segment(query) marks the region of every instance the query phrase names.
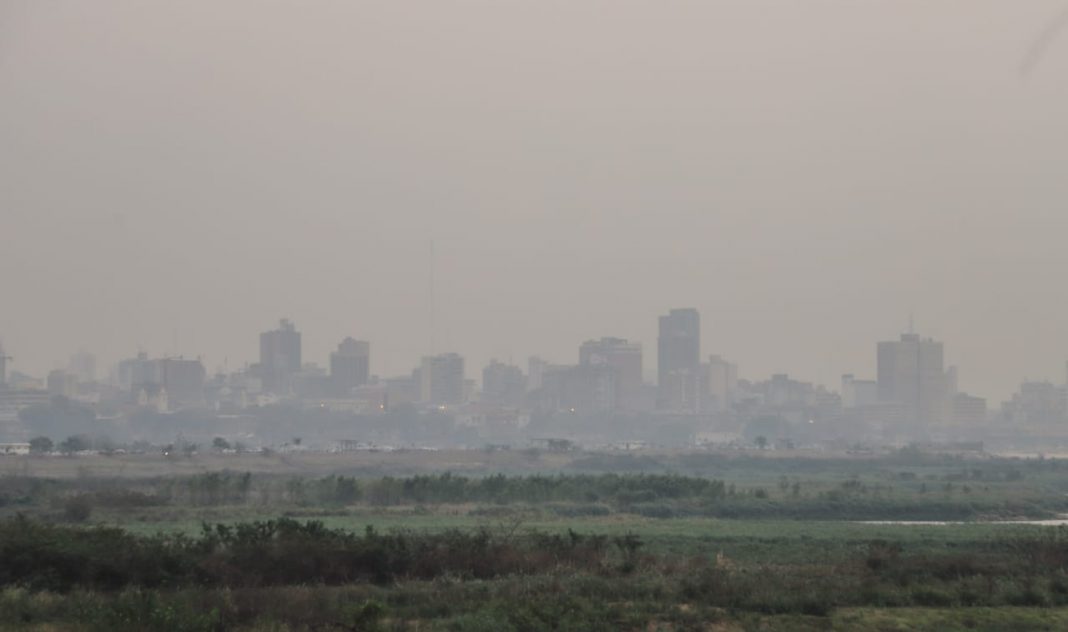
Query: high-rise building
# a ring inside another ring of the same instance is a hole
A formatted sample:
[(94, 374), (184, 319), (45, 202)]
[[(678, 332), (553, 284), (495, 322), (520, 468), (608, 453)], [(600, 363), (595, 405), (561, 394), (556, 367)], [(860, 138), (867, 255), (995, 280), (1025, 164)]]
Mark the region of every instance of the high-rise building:
[(340, 343), (336, 352), (332, 353), (330, 357), (330, 377), (331, 387), (335, 395), (342, 396), (348, 395), (352, 389), (367, 384), (370, 378), (369, 359), (369, 343), (365, 341), (359, 341), (349, 337)]
[(946, 375), (943, 364), (943, 344), (930, 338), (924, 339), (916, 334), (911, 333), (902, 335), (899, 341), (879, 342), (877, 348), (877, 381), (880, 400), (884, 403), (893, 403), (901, 406), (906, 420), (922, 426), (942, 421), (946, 418), (947, 400)]
[(0, 387), (6, 386), (7, 382), (7, 362), (11, 359), (7, 355), (1, 343), (0, 345)]
[(547, 411), (566, 411), (583, 414), (612, 412), (615, 405), (615, 381), (612, 368), (606, 365), (547, 365), (542, 376), (542, 386), (536, 394), (537, 407)]
[(464, 359), (456, 353), (447, 353), (423, 358), (420, 371), (420, 398), (423, 403), (435, 406), (455, 406), (464, 402)]
[(734, 398), (737, 387), (737, 366), (727, 361), (718, 355), (711, 355), (707, 363), (702, 366), (702, 400), (701, 411), (706, 412), (728, 412), (734, 404)]
[(531, 356), (528, 360), (527, 387), (529, 391), (534, 391), (542, 388), (543, 384), (543, 375), (549, 363), (541, 358), (536, 356)]
[(116, 368), (115, 375), (117, 386), (125, 390), (132, 390), (140, 385), (149, 384), (162, 384), (159, 361), (155, 360), (149, 360), (146, 352), (139, 352), (136, 357), (120, 361)]
[(77, 381), (74, 375), (62, 370), (57, 369), (51, 371), (47, 377), (47, 387), (49, 395), (56, 397), (56, 396), (71, 398), (77, 394)]
[(264, 390), (280, 394), (286, 394), (292, 390), (292, 377), (301, 369), (301, 335), (289, 319), (281, 319), (278, 329), (261, 333), (260, 338), (260, 370), (262, 374)]
[[(599, 340), (586, 341), (580, 347), (579, 354), (580, 358), (579, 366), (588, 370), (603, 370), (608, 374), (610, 392), (605, 395), (606, 410), (627, 411), (638, 410), (642, 397), (643, 382), (642, 369), (642, 348), (640, 343), (631, 343), (624, 339), (607, 337)], [(599, 383), (604, 380), (593, 379), (592, 383)]]
[(526, 397), (527, 382), (522, 370), (518, 367), (493, 360), (483, 369), (482, 378), (482, 401), (493, 405), (514, 408), (519, 408), (524, 405)]
[(118, 387), (129, 390), (135, 398), (143, 392), (152, 394), (162, 390), (170, 404), (177, 406), (191, 406), (202, 405), (205, 401), (206, 370), (199, 359), (190, 360), (179, 357), (175, 358), (149, 359), (146, 353), (140, 352), (137, 357), (120, 362), (115, 373)]
[(1019, 390), (1006, 405), (1006, 409), (1012, 422), (1019, 424), (1032, 424), (1057, 426), (1063, 425), (1068, 417), (1068, 399), (1066, 399), (1066, 389), (1046, 381), (1028, 381), (1021, 384)]
[(658, 356), (658, 405), (663, 409), (684, 412), (696, 412), (698, 408), (700, 364), (700, 317), (697, 309), (687, 308), (685, 309), (672, 309), (669, 314), (659, 317)]
[(842, 388), (841, 395), (843, 408), (849, 409), (866, 407), (878, 405), (880, 401), (878, 383), (871, 380), (859, 380), (852, 374), (844, 374), (842, 378)]
[(412, 405), (420, 401), (421, 381), (420, 369), (415, 369), (411, 376), (402, 376), (384, 379), (386, 391), (382, 409), (388, 411), (399, 407)]
[(987, 404), (985, 399), (958, 392), (954, 394), (952, 401), (953, 422), (959, 426), (972, 428), (983, 425), (987, 420)]
[(176, 406), (187, 405), (198, 405), (203, 403), (205, 399), (205, 384), (206, 372), (205, 368), (200, 360), (189, 360), (181, 358), (165, 358), (158, 361), (160, 379), (159, 383), (165, 389), (169, 405)]

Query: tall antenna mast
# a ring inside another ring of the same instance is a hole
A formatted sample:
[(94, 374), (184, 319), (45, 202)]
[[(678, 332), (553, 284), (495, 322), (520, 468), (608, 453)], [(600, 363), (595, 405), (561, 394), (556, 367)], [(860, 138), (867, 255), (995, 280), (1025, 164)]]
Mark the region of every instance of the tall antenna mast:
[(435, 250), (434, 240), (430, 240), (429, 277), (429, 333), (430, 353), (431, 357), (435, 352)]

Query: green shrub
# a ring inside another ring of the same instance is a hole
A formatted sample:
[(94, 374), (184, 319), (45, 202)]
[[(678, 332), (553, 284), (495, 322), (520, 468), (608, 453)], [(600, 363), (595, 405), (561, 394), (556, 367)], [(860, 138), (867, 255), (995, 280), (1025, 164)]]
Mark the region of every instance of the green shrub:
[(67, 521), (76, 523), (85, 522), (90, 518), (93, 506), (89, 495), (85, 494), (78, 494), (67, 498), (63, 505), (63, 516)]

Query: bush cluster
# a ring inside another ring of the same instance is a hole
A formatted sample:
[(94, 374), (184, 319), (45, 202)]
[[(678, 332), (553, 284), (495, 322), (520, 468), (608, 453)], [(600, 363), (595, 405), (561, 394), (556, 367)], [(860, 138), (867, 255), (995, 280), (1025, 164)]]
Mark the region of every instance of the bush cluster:
[(404, 532), (379, 533), (369, 528), (362, 534), (327, 528), (319, 521), (300, 522), (289, 518), (227, 525), (204, 525), (200, 536), (193, 538), (177, 535), (136, 536), (114, 527), (80, 528), (42, 523), (20, 516), (0, 523), (0, 586), (13, 585), (66, 592), (74, 587), (111, 590), (132, 586), (151, 588), (195, 585), (236, 587), (308, 584), (386, 583), (404, 579), (432, 579), (444, 576), (485, 580), (503, 575), (538, 573), (563, 568), (610, 569), (614, 559), (632, 567), (641, 542), (631, 535), (612, 539), (571, 533), (567, 536), (497, 534), (484, 530), (419, 534)]

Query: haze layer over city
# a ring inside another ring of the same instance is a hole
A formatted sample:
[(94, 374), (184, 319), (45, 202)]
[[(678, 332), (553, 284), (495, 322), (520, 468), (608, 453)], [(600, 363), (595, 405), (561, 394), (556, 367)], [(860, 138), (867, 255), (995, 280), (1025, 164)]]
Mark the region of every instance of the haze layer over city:
[(529, 371), (529, 357), (560, 366), (578, 364), (581, 343), (608, 337), (643, 346), (642, 386), (663, 390), (656, 356), (657, 316), (672, 307), (700, 311), (699, 363), (720, 355), (752, 384), (783, 375), (842, 396), (842, 376), (876, 380), (874, 344), (915, 330), (946, 344), (943, 371), (955, 366), (954, 389), (984, 398), (993, 415), (1026, 384), (1064, 384), (1068, 309), (1053, 280), (1066, 261), (1063, 161), (1066, 57), (1056, 31), (1057, 4), (877, 2), (863, 9), (835, 0), (774, 7), (744, 3), (553, 2), (510, 7), (481, 1), (452, 4), (327, 3), (312, 11), (280, 4), (241, 3), (152, 8), (116, 1), (87, 6), (8, 2), (0, 10), (0, 108), (4, 292), (0, 334), (11, 370), (44, 383), (49, 371), (69, 369), (71, 355), (93, 356), (93, 382), (116, 385), (118, 362), (134, 357), (200, 359), (208, 376), (255, 372), (257, 335), (282, 316), (300, 324), (307, 370), (329, 373), (330, 352), (347, 336), (370, 343), (368, 382), (407, 375), (427, 357), (451, 351), (464, 357), (469, 398), (477, 399), (482, 368), (494, 360)]
[[(729, 356), (751, 380), (782, 373), (835, 388), (842, 373), (871, 374), (873, 341), (898, 337), (914, 314), (917, 330), (947, 343), (947, 364), (959, 366), (961, 386), (995, 404), (1009, 398), (1023, 379), (1064, 381), (1066, 305), (1055, 280), (1066, 262), (1063, 164), (1066, 44), (1055, 37), (1032, 64), (1027, 58), (1060, 2), (848, 2), (817, 0), (803, 3), (677, 2), (417, 3), (323, 3), (315, 9), (274, 3), (191, 3), (150, 9), (137, 3), (3, 3), (0, 11), (0, 204), (4, 279), (0, 335), (18, 370), (41, 377), (81, 348), (97, 355), (102, 369), (138, 352), (202, 358), (209, 373), (257, 361), (256, 333), (287, 316), (305, 331), (305, 357), (320, 364), (346, 335), (373, 342), (373, 374), (402, 375), (432, 352), (459, 351), (476, 370), (493, 358), (522, 364), (530, 354), (569, 364), (585, 339), (616, 336), (645, 344), (645, 379), (655, 381), (656, 316), (672, 306), (700, 309), (705, 352)], [(430, 331), (430, 267), (435, 273), (435, 334)]]

